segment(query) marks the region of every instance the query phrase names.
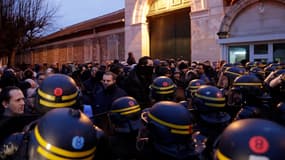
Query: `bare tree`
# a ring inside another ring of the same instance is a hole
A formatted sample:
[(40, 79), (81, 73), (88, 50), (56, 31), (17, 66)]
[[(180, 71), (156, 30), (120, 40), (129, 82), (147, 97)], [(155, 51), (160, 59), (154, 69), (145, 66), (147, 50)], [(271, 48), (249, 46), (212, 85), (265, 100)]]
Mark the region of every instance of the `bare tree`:
[(49, 5), (46, 0), (0, 0), (0, 55), (4, 55), (8, 56), (8, 65), (14, 65), (16, 53), (22, 52), (30, 46), (32, 41), (42, 36), (46, 28), (52, 25), (52, 22), (56, 12), (56, 8)]

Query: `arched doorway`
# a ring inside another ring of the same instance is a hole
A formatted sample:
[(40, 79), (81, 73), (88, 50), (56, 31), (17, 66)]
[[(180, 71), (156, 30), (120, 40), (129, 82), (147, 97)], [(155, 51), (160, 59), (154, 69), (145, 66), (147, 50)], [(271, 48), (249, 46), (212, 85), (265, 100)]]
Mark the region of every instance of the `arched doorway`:
[(180, 58), (190, 60), (191, 54), (191, 47), (190, 43), (191, 39), (190, 30), (190, 20), (189, 16), (190, 8), (186, 8), (184, 9), (176, 10), (174, 11), (154, 16), (148, 17), (149, 26), (150, 42), (150, 55), (154, 58), (164, 59), (173, 58)]
[(219, 38), (219, 42), (223, 48), (223, 57), (230, 63), (237, 63), (244, 59), (248, 61), (260, 61), (265, 63), (268, 62), (285, 62), (285, 53), (284, 55), (285, 47), (285, 22), (284, 18), (285, 14), (285, 0), (266, 0), (262, 1), (256, 0), (238, 0), (229, 10), (226, 14), (221, 24), (220, 29), (218, 33)]

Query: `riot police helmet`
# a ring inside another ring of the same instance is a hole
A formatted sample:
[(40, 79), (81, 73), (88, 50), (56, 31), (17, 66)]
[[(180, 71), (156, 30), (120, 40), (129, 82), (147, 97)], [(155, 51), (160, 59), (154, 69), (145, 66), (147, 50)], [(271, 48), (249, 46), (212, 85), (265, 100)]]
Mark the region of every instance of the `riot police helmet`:
[(282, 159), (285, 148), (285, 140), (284, 135), (285, 131), (284, 127), (274, 122), (268, 120), (258, 119), (242, 119), (244, 120), (239, 120), (232, 123), (225, 129), (218, 140), (218, 146), (215, 155), (214, 159), (221, 160), (229, 160), (258, 159), (262, 159), (267, 160), (272, 159)]
[(71, 108), (60, 108), (58, 109), (54, 109), (48, 112), (41, 118), (40, 118), (35, 127), (31, 132), (30, 140), (28, 150), (28, 154), (30, 158), (35, 159), (43, 160), (50, 159), (93, 159), (97, 148), (96, 148), (100, 138), (104, 135), (103, 131), (97, 127), (93, 125), (92, 121), (84, 114), (80, 110), (76, 110)]
[(187, 88), (186, 88), (185, 92), (185, 96), (188, 98), (192, 98), (195, 93), (197, 92), (198, 88), (202, 85), (206, 85), (206, 82), (203, 80), (198, 79), (194, 79), (190, 81)]
[(175, 95), (176, 90), (176, 86), (174, 82), (168, 77), (164, 76), (160, 76), (156, 78), (155, 78), (149, 88), (150, 88), (151, 99), (152, 97), (157, 103), (157, 101), (168, 100), (173, 100)]
[(111, 124), (113, 124), (114, 128), (113, 128), (115, 132), (128, 133), (133, 131), (137, 131), (140, 127), (140, 120), (141, 108), (137, 101), (132, 97), (128, 96), (124, 96), (117, 99), (112, 103), (110, 112), (108, 114)]
[(190, 138), (193, 131), (193, 120), (191, 115), (187, 109), (182, 105), (178, 103), (171, 101), (161, 101), (154, 104), (150, 109), (145, 112), (143, 112), (141, 117), (145, 124), (148, 130), (150, 140), (155, 143), (164, 145), (179, 144), (183, 144), (188, 143)]
[(50, 110), (52, 109), (69, 107), (74, 108), (79, 107), (79, 91), (75, 82), (72, 78), (66, 75), (62, 74), (53, 74), (44, 79), (42, 83), (40, 85), (36, 92), (35, 106), (36, 110), (40, 112), (41, 113), (45, 113)]
[(204, 112), (219, 111), (225, 107), (225, 103), (226, 103), (225, 97), (222, 93), (221, 90), (214, 86), (206, 85), (201, 85), (198, 89), (194, 96), (193, 102), (193, 106), (200, 112)]

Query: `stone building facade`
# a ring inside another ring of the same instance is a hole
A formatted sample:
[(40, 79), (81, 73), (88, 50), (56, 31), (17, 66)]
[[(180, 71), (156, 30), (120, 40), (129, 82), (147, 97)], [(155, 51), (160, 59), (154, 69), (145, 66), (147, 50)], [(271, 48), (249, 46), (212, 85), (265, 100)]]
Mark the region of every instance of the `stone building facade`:
[(190, 23), (189, 30), (191, 31), (189, 44), (191, 47), (191, 60), (196, 60), (200, 61), (209, 60), (214, 61), (225, 60), (231, 63), (236, 63), (243, 59), (250, 61), (259, 61), (270, 62), (274, 61), (285, 62), (285, 37), (284, 33), (285, 27), (285, 1), (283, 0), (197, 0), (126, 0), (125, 17), (125, 40), (132, 43), (126, 43), (125, 49), (135, 51), (138, 57), (144, 55), (152, 55), (150, 48), (148, 19), (151, 15), (153, 7), (158, 14), (165, 12), (172, 12), (176, 6), (181, 6), (185, 7), (189, 4), (190, 10), (189, 15)]
[(235, 63), (245, 59), (249, 61), (260, 61), (269, 62), (274, 61), (285, 62), (285, 0), (125, 0), (125, 9), (116, 12), (71, 26), (44, 38), (35, 46), (31, 52), (18, 56), (18, 63), (23, 62), (33, 64), (42, 62), (45, 63), (66, 63), (74, 62), (83, 63), (96, 61), (101, 63), (105, 61), (114, 59), (125, 60), (128, 52), (133, 52), (136, 59), (145, 55), (149, 55), (155, 58), (174, 58), (185, 57), (191, 61), (195, 60), (202, 61), (208, 60), (213, 61), (225, 60), (231, 63)]
[(77, 24), (68, 27), (41, 39), (34, 45), (31, 51), (21, 55), (17, 56), (17, 63), (20, 64), (24, 63), (27, 64), (56, 64), (56, 63), (60, 66), (65, 63), (96, 63), (94, 62), (102, 63), (116, 59), (124, 59), (125, 50), (124, 49), (125, 42), (124, 37), (124, 9), (99, 17)]

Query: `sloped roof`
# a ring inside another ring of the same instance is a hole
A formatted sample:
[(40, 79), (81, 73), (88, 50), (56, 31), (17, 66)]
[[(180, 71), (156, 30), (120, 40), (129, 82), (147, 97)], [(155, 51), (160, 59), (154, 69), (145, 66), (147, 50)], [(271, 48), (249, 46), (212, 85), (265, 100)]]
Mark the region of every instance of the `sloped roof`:
[(60, 30), (56, 32), (41, 38), (36, 41), (35, 45), (43, 43), (47, 43), (56, 39), (60, 39), (66, 36), (89, 30), (91, 30), (95, 29), (99, 27), (110, 25), (116, 23), (120, 23), (124, 22), (124, 9), (120, 9), (120, 10), (101, 16), (84, 21), (67, 27)]

